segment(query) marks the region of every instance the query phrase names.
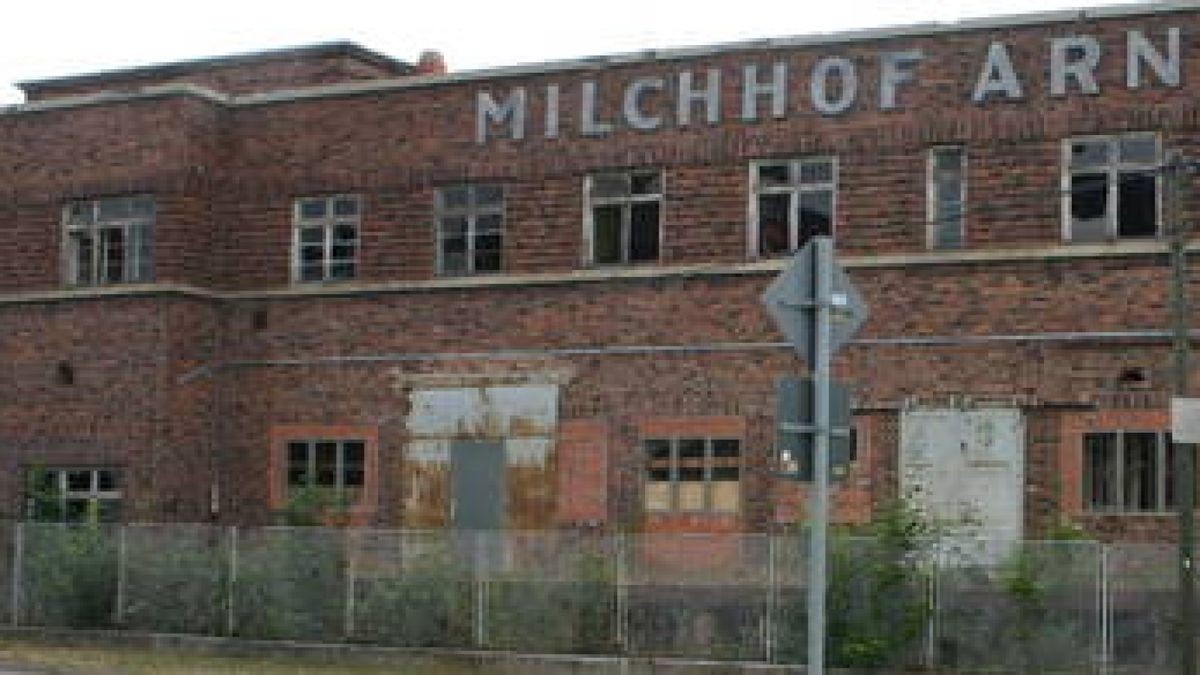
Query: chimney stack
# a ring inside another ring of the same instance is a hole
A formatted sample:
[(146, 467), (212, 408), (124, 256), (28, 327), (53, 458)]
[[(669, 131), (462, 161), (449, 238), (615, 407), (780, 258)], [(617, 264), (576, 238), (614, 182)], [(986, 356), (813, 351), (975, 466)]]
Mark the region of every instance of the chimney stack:
[(423, 50), (420, 55), (415, 70), (415, 75), (443, 75), (447, 73), (447, 67), (443, 56), (441, 52), (436, 50)]

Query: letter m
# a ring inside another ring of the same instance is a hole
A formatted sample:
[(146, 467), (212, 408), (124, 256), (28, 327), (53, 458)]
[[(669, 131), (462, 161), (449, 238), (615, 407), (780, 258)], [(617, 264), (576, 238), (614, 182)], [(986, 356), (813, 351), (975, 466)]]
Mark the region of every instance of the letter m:
[(481, 145), (486, 143), (490, 125), (510, 124), (510, 137), (515, 140), (523, 140), (525, 133), (526, 105), (526, 91), (524, 87), (515, 87), (507, 99), (498, 104), (492, 97), (491, 92), (479, 91), (477, 95), (476, 134), (477, 143)]

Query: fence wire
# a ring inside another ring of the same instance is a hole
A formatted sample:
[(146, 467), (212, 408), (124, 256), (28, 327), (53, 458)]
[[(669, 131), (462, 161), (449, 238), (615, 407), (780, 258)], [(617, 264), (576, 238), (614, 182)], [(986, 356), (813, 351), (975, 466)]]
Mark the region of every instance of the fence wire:
[[(804, 534), (608, 534), (570, 531), (487, 532), (304, 528), (223, 528), (195, 525), (76, 526), (0, 523), (0, 603), (9, 622), (27, 626), (120, 629), (278, 639), (363, 642), (383, 645), (648, 656), (802, 664), (807, 653), (807, 543)], [(1140, 673), (1169, 672), (1178, 656), (1177, 560), (1174, 546), (968, 539), (902, 542), (838, 536), (829, 543), (826, 652), (831, 666), (898, 670), (914, 666), (949, 667), (957, 671), (1092, 672), (1101, 668)]]

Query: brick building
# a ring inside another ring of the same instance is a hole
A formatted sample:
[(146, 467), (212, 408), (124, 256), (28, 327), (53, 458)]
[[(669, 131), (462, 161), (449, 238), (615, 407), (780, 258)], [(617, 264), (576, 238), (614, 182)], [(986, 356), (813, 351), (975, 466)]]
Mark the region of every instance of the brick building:
[[(1139, 5), (655, 52), (449, 74), (435, 53), (411, 65), (341, 43), (24, 83), (28, 101), (0, 112), (0, 213), (6, 234), (0, 259), (0, 503), (6, 516), (269, 523), (299, 489), (339, 495), (351, 522), (383, 526), (594, 527), (676, 531), (765, 530), (801, 516), (803, 488), (772, 477), (776, 378), (805, 369), (772, 325), (758, 298), (794, 249), (816, 232), (834, 235), (840, 258), (871, 308), (870, 320), (833, 366), (854, 392), (855, 459), (835, 495), (838, 521), (863, 521), (882, 500), (914, 489), (936, 513), (1031, 537), (1068, 522), (1110, 539), (1173, 537), (1167, 402), (1169, 355), (1165, 225), (1170, 210), (1159, 165), (1170, 150), (1198, 156), (1200, 106), (1190, 88), (1200, 73), (1200, 11), (1184, 2)], [(1195, 219), (1195, 200), (1183, 193), (1179, 211)]]

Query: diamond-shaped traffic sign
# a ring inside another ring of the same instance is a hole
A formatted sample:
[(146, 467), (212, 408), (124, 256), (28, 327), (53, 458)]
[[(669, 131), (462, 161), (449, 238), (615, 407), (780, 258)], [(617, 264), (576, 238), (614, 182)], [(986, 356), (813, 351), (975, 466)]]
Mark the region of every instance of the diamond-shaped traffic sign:
[[(841, 267), (828, 255), (828, 262), (822, 262), (820, 238), (814, 237), (795, 256), (764, 292), (763, 301), (778, 327), (793, 345), (802, 358), (811, 364), (815, 356), (815, 335), (817, 310), (816, 295), (817, 275), (821, 264), (831, 265), (831, 299), (830, 354), (834, 353), (858, 331), (868, 316), (868, 310), (860, 294)], [(825, 241), (824, 246), (831, 248), (831, 243)]]

